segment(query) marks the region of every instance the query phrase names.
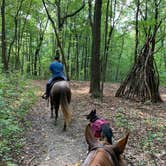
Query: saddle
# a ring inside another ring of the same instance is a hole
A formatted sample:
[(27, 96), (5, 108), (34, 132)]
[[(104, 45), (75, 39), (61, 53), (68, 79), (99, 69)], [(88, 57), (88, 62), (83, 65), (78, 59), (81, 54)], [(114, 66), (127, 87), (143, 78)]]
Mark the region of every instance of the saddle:
[(50, 83), (52, 84), (47, 84), (46, 91), (42, 96), (43, 99), (47, 100), (49, 97), (50, 92), (52, 87), (55, 83), (60, 81), (64, 81), (64, 79), (60, 77), (55, 77), (57, 78), (54, 78), (52, 82)]
[(55, 77), (50, 85), (49, 90), (50, 92), (52, 87), (56, 82), (63, 81), (64, 81), (64, 79), (60, 77), (56, 77), (56, 79)]

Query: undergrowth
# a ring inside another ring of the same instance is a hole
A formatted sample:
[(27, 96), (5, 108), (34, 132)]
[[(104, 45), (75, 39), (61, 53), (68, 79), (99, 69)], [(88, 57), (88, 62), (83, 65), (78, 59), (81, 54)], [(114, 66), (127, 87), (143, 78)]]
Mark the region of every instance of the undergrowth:
[(6, 164), (4, 165), (13, 165), (14, 160), (21, 151), (21, 147), (22, 147), (24, 143), (24, 139), (23, 134), (24, 128), (23, 126), (27, 123), (25, 122), (24, 124), (24, 117), (28, 111), (29, 109), (35, 101), (36, 100), (34, 92), (35, 92), (35, 88), (30, 84), (30, 82), (23, 77), (18, 74), (14, 73), (16, 74), (1, 75), (0, 78), (0, 166), (2, 162)]

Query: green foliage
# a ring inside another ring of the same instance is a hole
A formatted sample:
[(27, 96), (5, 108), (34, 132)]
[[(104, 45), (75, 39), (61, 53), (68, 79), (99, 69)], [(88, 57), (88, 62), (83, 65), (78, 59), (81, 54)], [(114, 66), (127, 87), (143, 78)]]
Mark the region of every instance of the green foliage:
[(160, 84), (162, 85), (166, 85), (166, 80), (165, 82), (166, 78), (166, 69), (165, 62), (164, 51), (164, 47), (162, 50), (163, 54), (161, 55), (160, 53), (156, 54), (155, 59), (158, 69), (158, 70), (160, 77)]
[[(42, 1), (33, 0), (31, 5), (29, 0), (24, 0), (22, 7), (19, 13), (18, 22), (17, 37), (13, 45), (11, 55), (9, 61), (9, 70), (12, 71), (18, 68), (25, 76), (29, 78), (48, 79), (50, 74), (48, 68), (57, 49), (57, 42), (50, 21), (46, 29), (43, 42), (37, 58), (37, 76), (34, 76), (34, 55), (39, 42), (41, 30), (42, 32), (47, 21), (47, 16), (43, 6)], [(46, 1), (47, 7), (55, 23), (62, 45), (65, 55), (65, 57), (69, 71), (70, 79), (89, 80), (90, 76), (92, 34), (88, 16), (88, 2), (85, 0), (85, 7), (77, 14), (64, 20), (62, 18), (69, 14), (72, 14), (82, 6), (83, 1), (74, 0), (70, 1), (63, 0), (57, 1), (50, 0), (52, 1)], [(133, 64), (135, 44), (135, 27), (136, 23), (135, 19), (136, 1), (120, 0), (122, 1), (116, 1), (116, 5), (114, 5), (115, 1), (111, 1), (109, 8), (108, 33), (112, 27), (114, 21), (114, 28), (109, 47), (106, 74), (106, 81), (121, 82), (126, 76)], [(154, 20), (154, 6), (156, 4), (151, 1), (142, 1), (140, 5), (140, 10), (142, 13), (140, 14), (138, 23), (139, 29), (139, 44), (138, 48), (141, 49), (145, 41), (146, 36), (145, 34), (145, 30), (151, 28), (152, 32), (155, 23)], [(164, 45), (165, 41), (164, 37), (165, 33), (165, 25), (163, 20), (160, 28), (156, 36), (156, 50), (160, 49), (155, 55), (155, 59), (159, 72), (161, 85), (165, 85), (166, 74), (165, 63), (165, 55), (166, 49)], [(9, 50), (9, 46), (15, 34), (15, 27), (14, 16), (16, 15), (20, 2), (20, 1), (13, 0), (13, 4), (8, 0), (6, 0), (6, 26), (7, 50)], [(104, 53), (105, 30), (106, 10), (108, 1), (104, 0), (102, 7), (101, 38), (101, 49), (100, 53), (102, 62), (102, 57)], [(159, 22), (165, 17), (165, 4), (162, 0), (158, 10)], [(60, 3), (60, 9), (61, 13), (59, 13), (62, 22), (64, 21), (63, 27), (58, 31), (58, 10), (57, 3)], [(147, 19), (143, 19), (145, 16), (146, 2), (148, 7), (147, 14)], [(94, 3), (92, 3), (92, 18), (93, 20)], [(122, 50), (122, 40), (124, 34), (124, 45)], [(19, 62), (15, 62), (17, 57), (19, 57)], [(1, 26), (1, 16), (0, 18), (0, 28)], [(2, 68), (3, 64), (0, 64), (0, 68)], [(78, 75), (77, 72), (77, 63), (78, 65)], [(85, 70), (87, 74), (85, 79)], [(75, 47), (77, 43), (79, 47)], [(76, 59), (78, 53), (78, 61)], [(1, 51), (0, 53), (0, 59), (1, 57)], [(85, 60), (85, 55), (87, 59)]]
[[(118, 33), (119, 32), (115, 32), (111, 41), (110, 55), (108, 61), (107, 76), (106, 74), (107, 81), (118, 82), (122, 81), (126, 76), (130, 69), (133, 63), (134, 47), (135, 46), (131, 47), (133, 42), (134, 42), (134, 37), (131, 35), (125, 35), (124, 37), (124, 41), (123, 50), (122, 47), (122, 38), (119, 36), (123, 35)], [(118, 74), (117, 72), (118, 69)]]
[(22, 147), (24, 140), (22, 133), (23, 135), (23, 123), (24, 117), (27, 112), (29, 108), (34, 102), (35, 101), (34, 88), (30, 85), (29, 81), (22, 77), (17, 73), (14, 74), (2, 75), (0, 81), (0, 126), (1, 130), (0, 135), (0, 159), (8, 161), (8, 160), (12, 160), (12, 157), (17, 156), (20, 152), (20, 148)]

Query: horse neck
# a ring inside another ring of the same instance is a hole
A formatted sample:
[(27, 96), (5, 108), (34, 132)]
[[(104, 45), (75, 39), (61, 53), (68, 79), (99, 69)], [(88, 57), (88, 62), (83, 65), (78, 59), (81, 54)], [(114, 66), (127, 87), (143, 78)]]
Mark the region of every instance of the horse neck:
[(102, 145), (97, 145), (99, 146), (94, 147), (91, 149), (90, 150), (86, 160), (85, 161), (83, 166), (94, 166), (98, 165), (105, 166), (127, 166), (127, 164), (125, 160), (124, 160), (122, 156), (117, 157), (114, 151), (106, 146)]
[(91, 151), (89, 155), (88, 156), (87, 161), (87, 165), (83, 165), (86, 166), (94, 166), (98, 165), (105, 166), (115, 166), (115, 165), (111, 157), (111, 156), (108, 155), (104, 150), (105, 149), (99, 149), (96, 151)]

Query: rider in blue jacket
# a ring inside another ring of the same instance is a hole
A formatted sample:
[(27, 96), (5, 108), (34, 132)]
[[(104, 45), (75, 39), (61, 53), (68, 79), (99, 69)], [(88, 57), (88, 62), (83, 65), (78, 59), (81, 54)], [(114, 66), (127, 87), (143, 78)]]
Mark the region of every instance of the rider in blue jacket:
[(48, 99), (51, 87), (53, 82), (56, 81), (67, 80), (67, 79), (64, 73), (63, 65), (59, 60), (59, 56), (55, 56), (54, 59), (54, 61), (50, 64), (49, 69), (51, 71), (52, 75), (48, 81), (46, 85), (46, 91), (42, 97), (44, 99)]

